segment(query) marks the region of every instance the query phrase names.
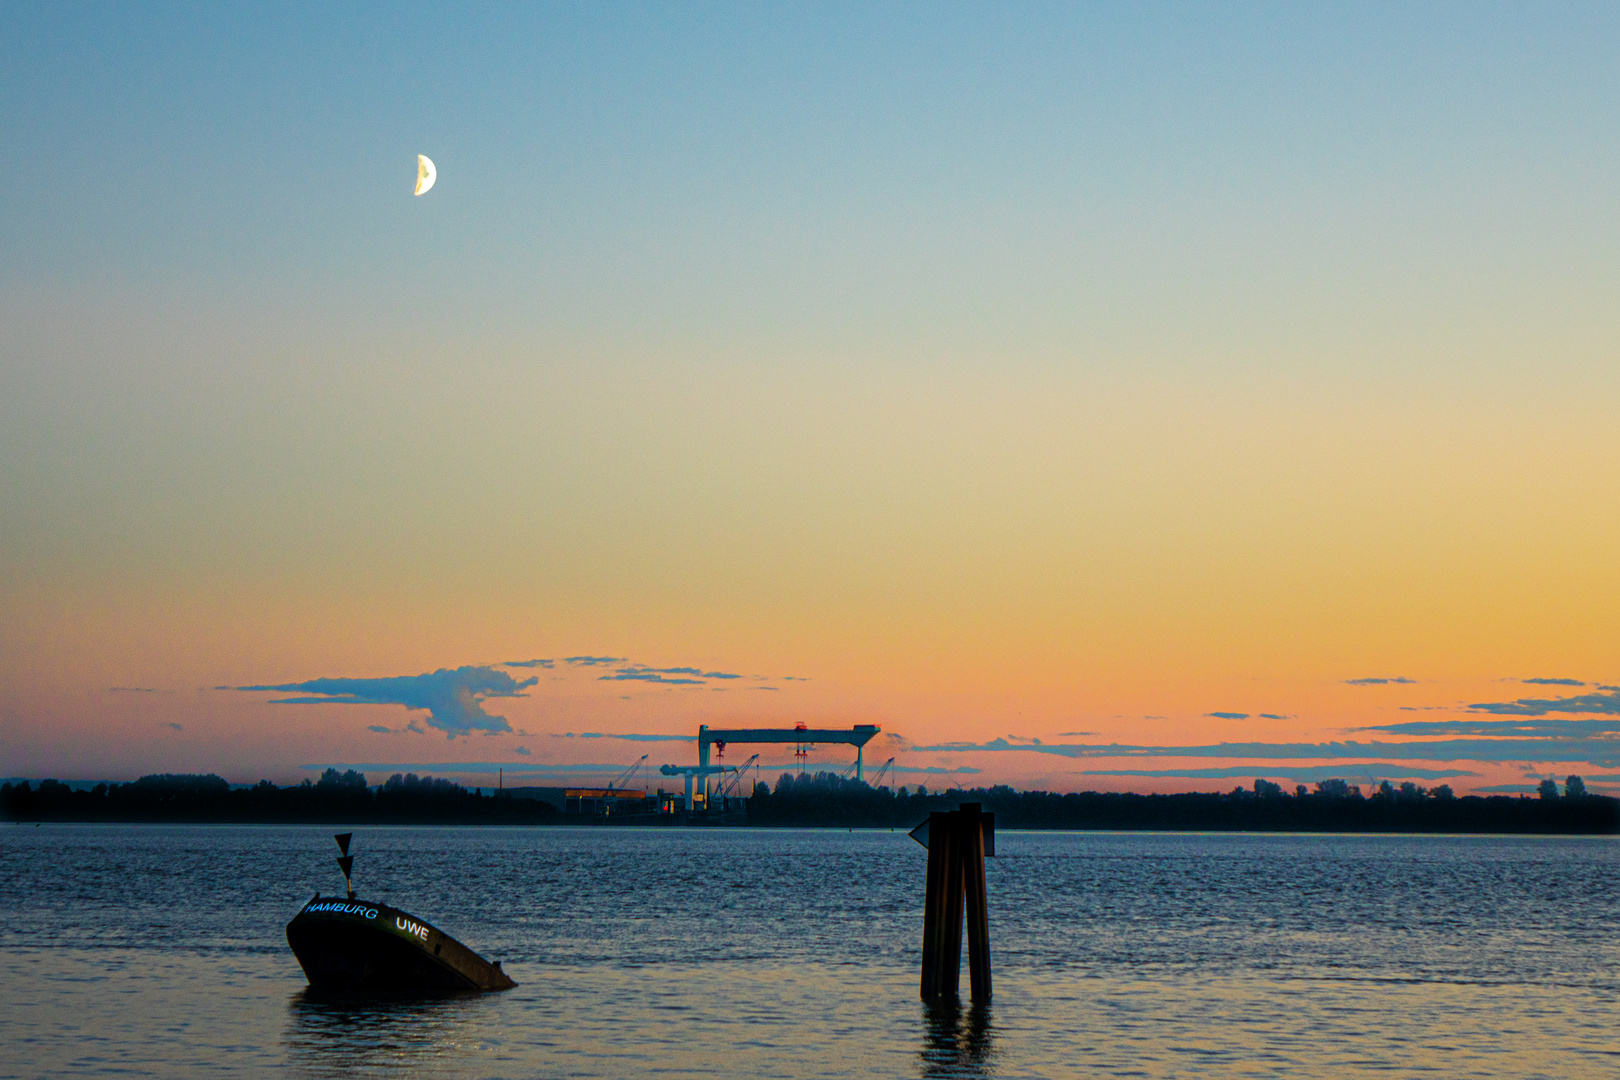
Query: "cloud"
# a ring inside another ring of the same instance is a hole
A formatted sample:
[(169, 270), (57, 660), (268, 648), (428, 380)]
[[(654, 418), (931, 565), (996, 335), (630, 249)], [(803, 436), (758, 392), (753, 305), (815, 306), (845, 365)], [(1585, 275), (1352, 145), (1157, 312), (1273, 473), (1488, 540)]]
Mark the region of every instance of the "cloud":
[[(234, 687), (238, 690), (253, 692), (301, 692), (307, 696), (278, 699), (272, 704), (395, 704), (428, 712), (427, 725), (445, 732), (450, 739), (477, 730), (493, 733), (512, 731), (505, 718), (485, 712), (481, 702), (490, 697), (521, 697), (521, 691), (539, 680), (536, 676), (519, 682), (506, 673), (488, 666), (466, 666), (456, 669), (443, 669), (419, 675), (376, 678), (324, 678), (295, 683)], [(421, 731), (414, 721), (406, 729)]]
[(1620, 715), (1620, 691), (1605, 687), (1598, 692), (1565, 698), (1549, 699), (1526, 698), (1504, 703), (1476, 703), (1469, 706), (1470, 710), (1501, 715), (1542, 716), (1552, 713), (1589, 713)]
[(1277, 720), (1288, 719), (1292, 718), (1291, 715), (1283, 714), (1262, 713), (1258, 715), (1262, 718)]
[(614, 672), (598, 677), (603, 681), (640, 681), (663, 684), (682, 685), (701, 685), (707, 680), (735, 680), (743, 678), (740, 674), (718, 671), (708, 671), (695, 667), (677, 667), (655, 668), (640, 664), (630, 664)]
[(351, 769), (367, 774), (379, 773), (386, 774), (407, 772), (453, 774), (494, 774), (499, 771), (524, 775), (543, 774), (557, 775), (602, 774), (615, 775), (624, 771), (624, 763), (555, 764), (519, 761), (451, 761), (446, 762), (360, 763), (317, 763), (300, 765), (301, 770), (319, 772), (331, 767), (342, 771)]
[(1387, 678), (1373, 677), (1344, 680), (1346, 685), (1363, 686), (1394, 684), (1415, 684), (1417, 680), (1405, 677), (1391, 677)]
[(549, 658), (542, 658), (523, 661), (513, 661), (505, 662), (499, 666), (505, 667), (526, 668), (539, 668), (552, 669), (554, 666), (554, 660)]
[(601, 656), (575, 656), (564, 658), (567, 663), (578, 666), (607, 666), (625, 662), (626, 658)]
[(1277, 766), (1268, 770), (1247, 766), (1147, 770), (1113, 769), (1083, 770), (1078, 775), (1097, 776), (1167, 777), (1205, 779), (1239, 777), (1279, 777), (1305, 782), (1332, 778), (1359, 779), (1370, 774), (1382, 779), (1435, 779), (1479, 775), (1470, 771), (1458, 769), (1438, 769), (1381, 762), (1364, 762), (1314, 766)]
[(531, 751), (527, 748), (523, 746), (518, 746), (513, 749), (515, 753), (525, 756), (531, 756)]
[(1536, 685), (1581, 686), (1587, 685), (1585, 681), (1565, 678), (1526, 678), (1519, 681), (1525, 684)]
[(177, 732), (180, 732), (184, 730), (181, 724), (174, 722), (170, 722), (164, 725)]
[(599, 677), (600, 681), (642, 681), (651, 683), (681, 685), (701, 685), (705, 682), (700, 673), (696, 673), (697, 677), (689, 677), (685, 675), (672, 675), (668, 673), (694, 669), (667, 669), (659, 670), (635, 666), (610, 673)]
[(959, 766), (955, 768), (948, 768), (937, 766), (902, 766), (896, 765), (890, 767), (891, 774), (898, 773), (932, 775), (975, 775), (981, 773), (980, 769), (967, 766)]
[(168, 692), (159, 689), (140, 687), (112, 687), (107, 689), (107, 693), (132, 693), (155, 694)]
[(368, 725), (367, 731), (368, 730), (379, 733), (391, 733), (392, 729), (383, 725)]
[(1473, 735), (1514, 739), (1530, 738), (1579, 739), (1620, 735), (1620, 720), (1577, 720), (1534, 718), (1503, 720), (1493, 720), (1471, 717), (1429, 721), (1413, 721), (1351, 729), (1359, 731), (1381, 731), (1391, 734), (1425, 736), (1440, 735)]
[(1047, 754), (1071, 758), (1210, 758), (1272, 760), (1315, 760), (1378, 757), (1409, 760), (1440, 761), (1497, 761), (1584, 762), (1605, 767), (1620, 765), (1620, 739), (1506, 739), (1502, 738), (1396, 742), (1265, 743), (1257, 742), (1170, 746), (1149, 746), (1122, 744), (1074, 744), (1016, 745), (999, 738), (983, 743), (960, 742), (914, 747), (916, 752), (1018, 752)]
[(566, 732), (560, 735), (552, 735), (556, 738), (607, 739), (637, 742), (697, 742), (696, 736), (675, 735), (652, 733), (634, 733)]
[(1239, 720), (1249, 718), (1250, 714), (1238, 712), (1218, 712), (1205, 713), (1206, 716), (1215, 718)]
[(1094, 736), (1098, 732), (1090, 731), (1068, 731), (1056, 733), (1058, 737), (1081, 737)]

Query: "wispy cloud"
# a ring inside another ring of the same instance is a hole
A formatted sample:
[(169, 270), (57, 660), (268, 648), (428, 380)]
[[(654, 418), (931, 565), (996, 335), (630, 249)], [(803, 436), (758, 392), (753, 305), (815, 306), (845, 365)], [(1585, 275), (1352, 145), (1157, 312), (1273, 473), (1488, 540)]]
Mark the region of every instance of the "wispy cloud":
[(1250, 713), (1236, 712), (1217, 711), (1204, 714), (1209, 717), (1237, 720), (1245, 719), (1249, 718)]
[[(503, 717), (486, 713), (481, 703), (488, 698), (521, 696), (521, 691), (539, 680), (535, 676), (519, 682), (503, 671), (488, 666), (466, 666), (456, 669), (443, 669), (419, 675), (376, 678), (324, 678), (295, 683), (234, 687), (243, 692), (297, 692), (308, 695), (274, 700), (273, 704), (393, 704), (427, 712), (429, 726), (445, 732), (450, 739), (476, 730), (488, 732), (511, 732), (510, 726)], [(413, 723), (407, 728), (420, 731)]]
[(498, 770), (507, 773), (564, 775), (617, 774), (624, 770), (623, 763), (555, 764), (527, 761), (451, 761), (446, 762), (346, 763), (318, 763), (300, 765), (301, 770), (320, 772), (328, 768), (343, 770), (352, 769), (366, 774), (404, 772), (454, 774), (495, 774)]
[(1620, 715), (1620, 693), (1610, 687), (1597, 692), (1564, 698), (1548, 699), (1523, 698), (1512, 702), (1476, 703), (1469, 705), (1470, 710), (1501, 715), (1542, 716), (1553, 713), (1592, 714), (1611, 714)]
[(367, 729), (373, 732), (382, 733), (392, 733), (392, 729), (383, 725), (368, 725)]
[(1565, 678), (1525, 678), (1517, 681), (1531, 685), (1549, 685), (1579, 687), (1587, 685), (1585, 681)]
[(551, 736), (557, 738), (608, 739), (636, 742), (696, 742), (696, 736), (647, 733), (566, 732)]
[(1427, 761), (1530, 761), (1585, 762), (1605, 767), (1620, 765), (1620, 739), (1498, 738), (1395, 742), (1264, 743), (1256, 742), (1169, 746), (1151, 746), (1120, 744), (1064, 744), (1024, 745), (997, 738), (983, 743), (960, 742), (914, 747), (917, 752), (1017, 752), (1048, 754), (1070, 758), (1222, 758), (1232, 760), (1322, 760), (1379, 757)]
[(983, 770), (967, 766), (960, 766), (953, 768), (948, 768), (937, 766), (905, 766), (895, 765), (890, 767), (890, 773), (898, 773), (924, 775), (977, 775)]
[(141, 687), (109, 687), (106, 692), (111, 693), (131, 693), (152, 694), (167, 693), (168, 691), (153, 688)]
[(599, 677), (600, 681), (637, 681), (661, 684), (682, 685), (702, 685), (711, 680), (729, 681), (743, 678), (740, 674), (718, 671), (708, 671), (695, 667), (675, 667), (657, 668), (639, 664), (628, 664), (623, 667)]
[(1345, 684), (1356, 686), (1365, 686), (1399, 684), (1407, 685), (1415, 684), (1417, 680), (1405, 677), (1368, 677), (1344, 680)]
[(1428, 736), (1439, 735), (1475, 735), (1507, 739), (1540, 738), (1563, 739), (1583, 739), (1620, 735), (1620, 719), (1580, 720), (1537, 718), (1494, 720), (1472, 717), (1461, 717), (1452, 719), (1428, 721), (1412, 721), (1351, 729), (1358, 731), (1379, 731), (1394, 735)]
[(656, 672), (644, 671), (621, 671), (599, 677), (603, 681), (636, 681), (660, 684), (681, 685), (700, 685), (705, 682), (700, 678), (678, 677), (671, 677)]
[(1334, 778), (1354, 779), (1371, 775), (1381, 779), (1433, 779), (1474, 776), (1478, 773), (1460, 769), (1439, 769), (1384, 762), (1359, 762), (1316, 766), (1289, 765), (1261, 768), (1250, 766), (1162, 769), (1109, 769), (1083, 770), (1078, 775), (1095, 776), (1167, 777), (1202, 779), (1241, 777), (1284, 778), (1305, 782)]
[(1262, 713), (1258, 715), (1262, 718), (1277, 720), (1290, 719), (1293, 717), (1288, 714), (1282, 714)]
[[(738, 673), (692, 666), (655, 667), (647, 664), (630, 662), (626, 657), (599, 655), (580, 655), (562, 658), (562, 662), (580, 668), (610, 669), (597, 676), (599, 681), (622, 683), (644, 683), (669, 686), (707, 686), (716, 682), (724, 683), (750, 678)], [(547, 658), (524, 661), (511, 661), (499, 666), (513, 668), (539, 668), (552, 669), (557, 661), (552, 659)], [(751, 676), (756, 681), (769, 681), (765, 676)], [(789, 677), (789, 681), (803, 681)]]
[(165, 726), (177, 732), (180, 732), (184, 730), (183, 725), (175, 722), (168, 722)]

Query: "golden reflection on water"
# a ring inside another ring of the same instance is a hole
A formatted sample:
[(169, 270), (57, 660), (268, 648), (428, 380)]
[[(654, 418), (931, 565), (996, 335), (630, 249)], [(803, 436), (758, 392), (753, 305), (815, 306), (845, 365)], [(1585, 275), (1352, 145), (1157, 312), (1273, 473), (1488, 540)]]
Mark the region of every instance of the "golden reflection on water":
[[(773, 832), (658, 836), (585, 830), (378, 830), (397, 862), (394, 887), (492, 954), (508, 958), (519, 988), (501, 994), (418, 1002), (343, 1003), (310, 998), (282, 930), (304, 896), (303, 850), (320, 851), (321, 829), (98, 828), (13, 830), (0, 855), (0, 1076), (120, 1075), (180, 1080), (276, 1074), (350, 1078), (411, 1073), (455, 1080), (669, 1077), (821, 1080), (828, 1077), (1261, 1076), (1338, 1080), (1383, 1076), (1620, 1078), (1620, 839), (1008, 835), (991, 891), (997, 987), (993, 1010), (917, 1001), (921, 863), (905, 836)], [(581, 893), (580, 880), (635, 880), (654, 864), (691, 887)], [(510, 877), (466, 899), (469, 862)], [(715, 862), (752, 871), (752, 889), (733, 889)], [(173, 882), (196, 878), (203, 887), (177, 894)]]
[(947, 999), (922, 1003), (923, 1047), (919, 1054), (922, 1077), (931, 1078), (978, 1078), (991, 1076), (996, 1049), (996, 1037), (989, 1004), (975, 1003), (965, 1006), (958, 1001)]
[(480, 1023), (490, 1015), (486, 1002), (476, 994), (410, 1001), (325, 999), (306, 990), (290, 997), (283, 1041), (290, 1064), (305, 1074), (316, 1076), (352, 1075), (356, 1072), (391, 1072), (421, 1067), (438, 1076), (453, 1070), (458, 1055), (481, 1048)]

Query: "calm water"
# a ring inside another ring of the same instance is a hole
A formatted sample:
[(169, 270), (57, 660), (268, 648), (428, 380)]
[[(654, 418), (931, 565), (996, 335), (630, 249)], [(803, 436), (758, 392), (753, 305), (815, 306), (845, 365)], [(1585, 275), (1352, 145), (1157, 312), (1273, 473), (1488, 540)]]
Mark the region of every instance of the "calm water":
[(453, 1077), (1266, 1076), (1620, 1077), (1620, 843), (1613, 839), (1002, 834), (988, 873), (997, 996), (989, 1010), (930, 1010), (916, 999), (924, 852), (901, 833), (370, 828), (357, 835), (359, 892), (425, 916), (507, 968), (521, 986), (505, 994), (421, 1004), (340, 1006), (309, 1001), (282, 927), (314, 890), (340, 890), (329, 828), (0, 826), (0, 1076), (416, 1075)]

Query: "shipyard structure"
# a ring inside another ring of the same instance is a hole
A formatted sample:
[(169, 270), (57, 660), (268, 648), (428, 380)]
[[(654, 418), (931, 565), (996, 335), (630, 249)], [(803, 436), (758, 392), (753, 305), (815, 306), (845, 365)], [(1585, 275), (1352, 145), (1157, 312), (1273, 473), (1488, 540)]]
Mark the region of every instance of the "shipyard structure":
[[(759, 753), (738, 765), (726, 765), (724, 757), (727, 746), (773, 744), (794, 746), (795, 767), (802, 776), (812, 747), (822, 744), (846, 745), (855, 747), (855, 761), (840, 771), (848, 773), (852, 767), (854, 781), (865, 782), (863, 747), (881, 731), (877, 725), (856, 725), (849, 729), (811, 728), (801, 723), (792, 728), (698, 729), (696, 765), (661, 765), (660, 775), (685, 780), (681, 791), (647, 790), (651, 779), (646, 754), (603, 788), (575, 788), (565, 790), (564, 814), (586, 816), (604, 823), (656, 823), (721, 824), (745, 819), (746, 801), (753, 789), (743, 783), (750, 768), (758, 779)], [(886, 773), (892, 757), (879, 774)]]

